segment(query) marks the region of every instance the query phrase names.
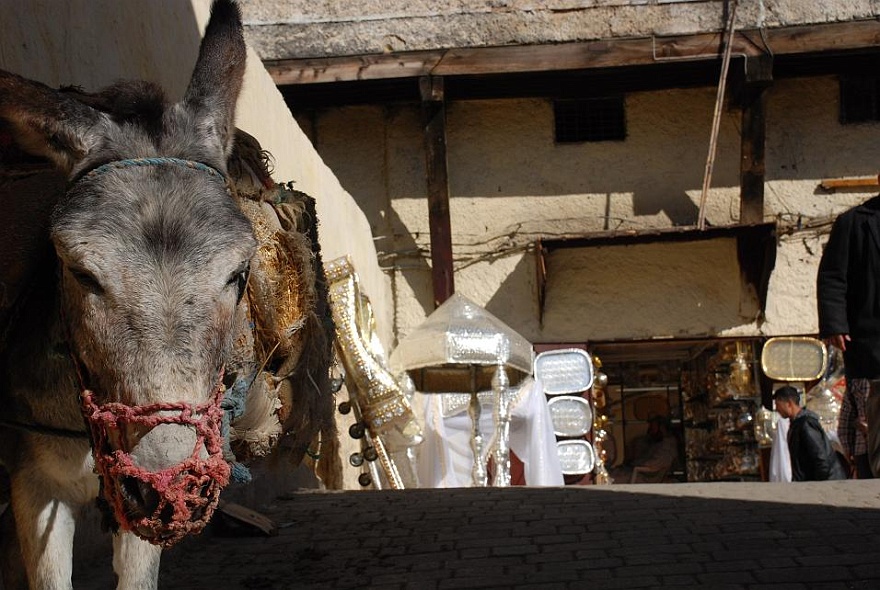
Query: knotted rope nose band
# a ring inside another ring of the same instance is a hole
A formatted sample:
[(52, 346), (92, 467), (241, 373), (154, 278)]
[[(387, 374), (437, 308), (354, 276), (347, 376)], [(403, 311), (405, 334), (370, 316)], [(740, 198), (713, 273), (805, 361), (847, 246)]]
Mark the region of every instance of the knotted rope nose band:
[[(220, 405), (224, 390), (221, 379), (211, 399), (206, 403), (194, 406), (183, 402), (159, 403), (142, 406), (130, 406), (116, 402), (96, 405), (92, 390), (83, 390), (81, 394), (82, 410), (91, 432), (94, 451), (95, 468), (103, 480), (104, 494), (120, 526), (149, 542), (167, 547), (176, 543), (188, 534), (200, 532), (210, 519), (219, 500), (220, 491), (229, 482), (230, 466), (223, 457), (220, 431), (223, 413)], [(154, 472), (137, 465), (128, 450), (114, 448), (110, 440), (124, 441), (123, 428), (127, 426), (139, 426), (149, 430), (161, 424), (175, 424), (193, 427), (198, 435), (190, 457), (176, 465)], [(124, 486), (132, 480), (146, 485), (157, 494), (158, 504), (152, 514), (139, 516), (126, 501)], [(208, 454), (207, 460), (200, 457), (203, 445)]]

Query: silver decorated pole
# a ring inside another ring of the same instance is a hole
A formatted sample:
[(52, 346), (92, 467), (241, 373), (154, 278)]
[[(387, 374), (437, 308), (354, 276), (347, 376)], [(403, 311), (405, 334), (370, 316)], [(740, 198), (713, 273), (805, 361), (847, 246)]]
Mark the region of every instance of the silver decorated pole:
[(487, 487), (488, 481), (486, 466), (483, 460), (483, 439), (480, 427), (481, 405), (478, 395), (476, 380), (476, 367), (471, 365), (471, 396), (468, 411), (469, 416), (472, 422), (472, 429), (471, 446), (473, 451), (474, 461), (472, 471), (472, 479), (473, 487)]
[(510, 402), (507, 392), (509, 381), (504, 365), (499, 363), (493, 376), (492, 383), (495, 400), (494, 409), (495, 413), (496, 437), (493, 456), (495, 465), (495, 470), (493, 481), (493, 487), (509, 487), (511, 483), (509, 438), (510, 422)]
[(480, 403), (477, 393), (472, 393), (468, 409), (468, 413), (472, 421), (473, 427), (473, 431), (471, 439), (471, 447), (473, 451), (474, 459), (472, 471), (472, 482), (474, 487), (486, 487), (488, 483), (487, 473), (484, 461), (482, 460), (483, 440), (479, 425), (481, 410)]

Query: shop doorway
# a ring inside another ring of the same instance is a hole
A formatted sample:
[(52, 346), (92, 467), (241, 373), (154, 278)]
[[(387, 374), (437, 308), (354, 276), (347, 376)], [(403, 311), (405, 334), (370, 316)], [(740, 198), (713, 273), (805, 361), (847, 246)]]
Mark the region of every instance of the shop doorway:
[[(761, 479), (762, 461), (755, 426), (763, 395), (762, 376), (759, 363), (761, 341), (757, 339), (714, 339), (655, 342), (593, 343), (587, 346), (593, 356), (599, 359), (608, 378), (606, 391), (607, 439), (604, 446), (607, 468), (616, 483), (667, 483), (709, 481), (745, 481)], [(638, 469), (647, 461), (654, 469)], [(663, 433), (658, 433), (658, 423), (662, 424)]]

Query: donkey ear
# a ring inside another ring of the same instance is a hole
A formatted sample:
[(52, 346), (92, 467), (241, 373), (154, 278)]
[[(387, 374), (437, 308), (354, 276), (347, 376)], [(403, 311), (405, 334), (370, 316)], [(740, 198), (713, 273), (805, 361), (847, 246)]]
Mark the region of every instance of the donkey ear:
[(215, 0), (211, 10), (211, 17), (201, 44), (198, 59), (184, 99), (185, 106), (213, 131), (223, 150), (224, 161), (231, 151), (234, 135), (234, 122), (236, 102), (242, 85), (246, 62), (246, 52), (239, 6), (232, 0)]
[(0, 70), (0, 117), (13, 126), (17, 143), (27, 152), (50, 159), (58, 168), (67, 173), (88, 154), (94, 143), (89, 139), (91, 131), (103, 116), (96, 110), (42, 84), (5, 71)]

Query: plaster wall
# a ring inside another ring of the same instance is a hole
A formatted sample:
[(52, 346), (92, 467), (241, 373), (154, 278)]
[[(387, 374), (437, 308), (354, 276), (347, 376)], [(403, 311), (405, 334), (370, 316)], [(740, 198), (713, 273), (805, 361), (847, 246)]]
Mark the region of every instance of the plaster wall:
[[(562, 251), (550, 255), (543, 322), (539, 313), (534, 240), (605, 230), (633, 230), (695, 224), (697, 219), (713, 109), (714, 89), (708, 88), (627, 94), (626, 99), (627, 139), (622, 142), (554, 144), (552, 104), (545, 100), (456, 101), (448, 105), (447, 126), (451, 220), (456, 290), (484, 306), (533, 342), (605, 340), (681, 336), (806, 334), (816, 332), (815, 272), (833, 216), (871, 195), (864, 191), (826, 193), (817, 187), (822, 178), (875, 175), (880, 148), (878, 123), (842, 126), (838, 120), (838, 85), (835, 77), (780, 80), (769, 90), (764, 220), (778, 220), (781, 229), (764, 318), (759, 317), (756, 293), (741, 282), (734, 244), (730, 240)], [(395, 278), (395, 333), (401, 338), (432, 311), (428, 213), (419, 106), (395, 105), (383, 107), (348, 107), (320, 112), (310, 120), (319, 151), (370, 217), (383, 264)], [(736, 223), (739, 216), (740, 111), (727, 107), (723, 113), (713, 178), (706, 204), (707, 223), (718, 226)]]
[(742, 288), (736, 260), (736, 240), (727, 238), (696, 242), (622, 246), (556, 251), (549, 256), (547, 294), (544, 329), (556, 341), (608, 340), (620, 337), (622, 328), (626, 330), (627, 337), (637, 339), (685, 337), (697, 334), (717, 334), (753, 320), (760, 309), (753, 294)]
[[(356, 3), (339, 0), (250, 0), (244, 4), (248, 38), (263, 59), (322, 57), (450, 48), (570, 42), (610, 38), (692, 34), (720, 30), (724, 25), (726, 3), (721, 0), (520, 0), (459, 0), (453, 3), (434, 0), (372, 0)], [(759, 0), (740, 3), (737, 10), (737, 27), (741, 29), (767, 28), (875, 18), (880, 14), (880, 3), (874, 0)]]
[[(4, 19), (0, 28), (0, 67), (51, 86), (76, 85), (88, 90), (97, 90), (119, 79), (138, 78), (156, 82), (164, 88), (172, 100), (179, 100), (185, 91), (197, 54), (202, 32), (210, 14), (210, 1), (164, 2), (161, 10), (143, 10), (143, 3), (133, 1), (73, 0), (66, 2), (36, 2), (32, 0), (11, 0), (3, 5), (7, 14), (16, 14), (16, 19)], [(369, 226), (363, 214), (340, 185), (330, 169), (324, 164), (291, 116), (280, 94), (255, 53), (249, 49), (246, 78), (237, 111), (237, 125), (257, 138), (273, 156), (275, 180), (294, 180), (296, 188), (316, 198), (320, 223), (319, 230), (324, 261), (348, 254), (353, 257), (365, 290), (374, 302), (382, 336), (387, 341), (390, 336), (391, 301), (388, 282), (378, 269)]]
[[(54, 87), (61, 85), (76, 85), (88, 90), (97, 90), (121, 78), (139, 78), (153, 81), (164, 87), (171, 100), (178, 100), (183, 96), (195, 62), (201, 37), (210, 13), (210, 0), (161, 2), (161, 10), (146, 9), (144, 3), (131, 0), (72, 0), (65, 2), (40, 2), (32, 0), (10, 0), (3, 5), (4, 14), (16, 16), (0, 20), (0, 67)], [(273, 176), (278, 182), (294, 181), (297, 189), (315, 197), (320, 221), (319, 232), (323, 258), (326, 263), (342, 255), (350, 255), (361, 279), (363, 291), (371, 298), (381, 339), (387, 346), (392, 336), (392, 296), (389, 279), (378, 267), (371, 231), (365, 215), (321, 159), (292, 117), (283, 99), (255, 53), (249, 49), (246, 76), (237, 111), (237, 125), (258, 139), (263, 147), (272, 154), (274, 166)], [(345, 469), (347, 488), (358, 488), (355, 470)], [(347, 423), (340, 426), (346, 457), (352, 442), (346, 433)]]

